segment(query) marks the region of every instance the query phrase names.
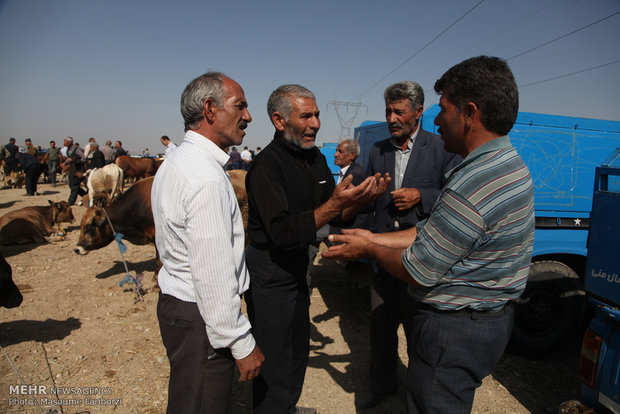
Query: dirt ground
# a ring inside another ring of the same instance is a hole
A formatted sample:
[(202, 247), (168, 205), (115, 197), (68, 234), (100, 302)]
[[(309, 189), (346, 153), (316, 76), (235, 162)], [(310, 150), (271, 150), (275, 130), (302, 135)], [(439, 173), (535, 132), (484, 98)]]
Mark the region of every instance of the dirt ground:
[[(65, 242), (0, 247), (0, 251), (12, 267), (14, 280), (24, 296), (22, 306), (14, 309), (0, 308), (0, 413), (30, 412), (99, 413), (165, 413), (167, 397), (168, 363), (160, 337), (155, 311), (157, 295), (153, 278), (156, 268), (154, 247), (127, 244), (126, 261), (130, 274), (142, 273), (146, 292), (141, 302), (135, 303), (133, 291), (119, 285), (126, 273), (118, 246), (113, 243), (86, 256), (78, 256), (73, 251), (79, 232), (79, 222), (86, 208), (75, 206), (73, 210), (76, 220), (65, 228), (68, 233)], [(299, 406), (314, 407), (322, 414), (354, 413), (356, 395), (366, 389), (369, 342), (368, 338), (369, 310), (368, 288), (362, 282), (349, 279), (341, 266), (333, 263), (314, 268), (311, 312), (312, 328), (310, 361)], [(506, 353), (494, 371), (476, 392), (473, 413), (556, 413), (561, 402), (579, 397), (579, 381), (576, 375), (580, 340), (576, 339), (550, 355), (533, 359)], [(59, 201), (68, 199), (68, 187), (39, 184), (40, 196), (24, 197), (25, 189), (0, 189), (0, 214), (29, 205), (47, 205), (47, 200)], [(250, 413), (251, 386), (235, 382), (230, 412), (235, 414)], [(368, 413), (405, 413), (401, 381), (399, 392)], [(400, 375), (403, 379), (408, 358), (402, 345)], [(61, 412), (51, 388), (60, 388)], [(34, 385), (30, 390), (16, 387), (23, 384)]]

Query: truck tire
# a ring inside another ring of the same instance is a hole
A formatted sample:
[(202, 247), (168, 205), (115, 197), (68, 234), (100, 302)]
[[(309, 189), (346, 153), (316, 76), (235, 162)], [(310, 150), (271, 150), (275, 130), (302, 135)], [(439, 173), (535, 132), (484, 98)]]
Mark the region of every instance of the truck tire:
[(576, 333), (582, 325), (587, 302), (580, 278), (570, 267), (560, 262), (551, 261), (532, 262), (526, 287), (521, 297), (516, 302), (514, 325), (510, 343), (510, 350), (519, 354), (530, 355), (538, 354), (550, 351), (558, 346), (571, 335)]

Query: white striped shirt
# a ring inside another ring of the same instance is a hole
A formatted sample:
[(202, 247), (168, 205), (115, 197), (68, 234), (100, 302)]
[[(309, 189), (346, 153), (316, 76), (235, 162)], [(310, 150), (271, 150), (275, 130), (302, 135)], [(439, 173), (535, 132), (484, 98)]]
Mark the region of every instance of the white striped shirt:
[(250, 323), (241, 311), (241, 295), (249, 288), (249, 275), (245, 264), (244, 241), (244, 230), (240, 211), (230, 179), (223, 168), (230, 157), (210, 140), (195, 132), (189, 130), (185, 135), (184, 142), (165, 159), (158, 171), (154, 180), (151, 197), (156, 233), (156, 244), (163, 265), (157, 278), (162, 292), (187, 302), (196, 302), (205, 324), (208, 338), (213, 348), (229, 348), (236, 359), (244, 358), (255, 348), (255, 342), (250, 332)]

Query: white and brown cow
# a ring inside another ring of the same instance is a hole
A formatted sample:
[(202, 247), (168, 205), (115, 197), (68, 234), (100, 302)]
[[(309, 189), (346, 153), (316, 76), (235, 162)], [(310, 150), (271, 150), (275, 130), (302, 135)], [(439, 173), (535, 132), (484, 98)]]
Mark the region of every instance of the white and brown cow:
[[(48, 200), (50, 206), (34, 206), (26, 207), (12, 211), (0, 217), (0, 245), (8, 245), (28, 243), (38, 243), (46, 241), (53, 241), (64, 239), (64, 231), (61, 230), (59, 223), (64, 222), (72, 222), (74, 218), (71, 208), (66, 201), (56, 202)], [(54, 228), (58, 224), (58, 231)]]
[(87, 185), (89, 197), (89, 207), (95, 205), (99, 207), (106, 206), (116, 197), (122, 193), (123, 183), (123, 171), (117, 164), (108, 164), (101, 168), (95, 168), (89, 172), (87, 180)]

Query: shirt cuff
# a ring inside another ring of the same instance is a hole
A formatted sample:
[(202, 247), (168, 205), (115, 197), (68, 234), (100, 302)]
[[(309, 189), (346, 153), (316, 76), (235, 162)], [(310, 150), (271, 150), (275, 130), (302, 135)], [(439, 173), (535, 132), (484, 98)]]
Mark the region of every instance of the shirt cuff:
[(248, 333), (238, 339), (230, 345), (230, 349), (233, 357), (237, 360), (247, 357), (254, 349), (256, 345), (255, 340), (249, 331)]

